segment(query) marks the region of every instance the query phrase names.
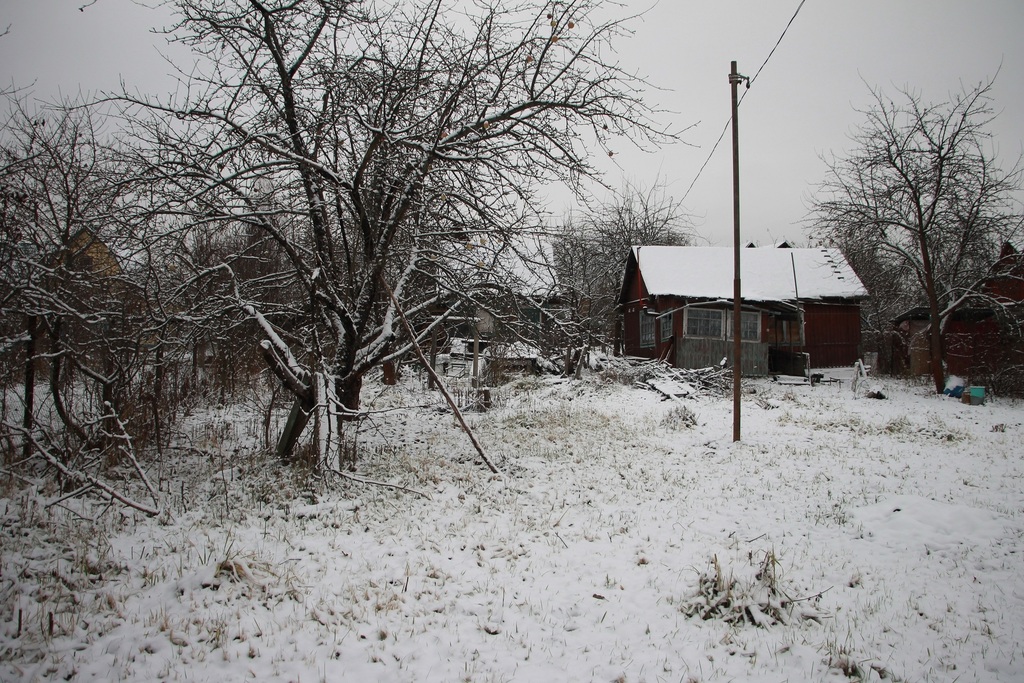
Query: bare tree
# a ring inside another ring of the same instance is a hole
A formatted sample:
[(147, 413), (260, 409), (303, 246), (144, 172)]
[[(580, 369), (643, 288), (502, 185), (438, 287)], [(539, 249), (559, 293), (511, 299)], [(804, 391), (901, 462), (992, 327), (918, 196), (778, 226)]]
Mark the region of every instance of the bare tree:
[(556, 242), (556, 262), (561, 286), (571, 300), (570, 307), (592, 344), (599, 339), (605, 343), (614, 336), (612, 331), (617, 319), (616, 306), (622, 280), (624, 263), (631, 247), (638, 245), (685, 245), (693, 243), (694, 235), (689, 217), (685, 214), (680, 201), (666, 195), (664, 184), (657, 182), (647, 189), (629, 182), (607, 201), (598, 204), (578, 217), (569, 216)]
[[(126, 199), (120, 181), (126, 174), (89, 110), (75, 105), (30, 109), (23, 100), (12, 98), (0, 134), (0, 186), (4, 198), (0, 211), (0, 247), (4, 260), (0, 281), (4, 341), (3, 382), (22, 384), (22, 419), (16, 422), (4, 414), (3, 430), (11, 443), (21, 442), (20, 458), (9, 460), (10, 471), (31, 472), (37, 462), (54, 477), (66, 497), (92, 491), (150, 513), (158, 512), (158, 498), (137, 456), (138, 435), (127, 426), (138, 405), (134, 399), (145, 357), (143, 326), (139, 318), (141, 294), (137, 281), (127, 272), (125, 260), (136, 234), (121, 229), (120, 210)], [(131, 492), (111, 482), (119, 480), (144, 484), (153, 504), (138, 502)], [(37, 383), (46, 388), (37, 394)]]
[(640, 82), (607, 59), (609, 42), (623, 31), (619, 22), (601, 20), (605, 10), (597, 0), (576, 0), (551, 4), (493, 2), (359, 3), (342, 0), (176, 0), (179, 21), (170, 32), (206, 58), (185, 76), (190, 91), (182, 102), (123, 98), (137, 135), (150, 147), (150, 178), (167, 190), (161, 212), (187, 217), (193, 234), (243, 225), (272, 243), (283, 266), (244, 282), (229, 258), (213, 266), (191, 262), (191, 278), (219, 281), (219, 295), (260, 327), (264, 360), (297, 400), (293, 427), (285, 434), (278, 451), (289, 454), (308, 415), (316, 421), (320, 457), (327, 457), (340, 432), (342, 419), (358, 410), (362, 379), (371, 368), (407, 353), (412, 341), (398, 323), (400, 309), (412, 321), (434, 320), (413, 326), (421, 339), (449, 312), (494, 280), (467, 246), (482, 236), (496, 244), (509, 243), (520, 231), (540, 225), (534, 193), (543, 182), (574, 182), (595, 172), (587, 155), (615, 138), (645, 143), (671, 137), (654, 127), (639, 94)]
[[(905, 294), (927, 307), (930, 323), (927, 333), (931, 371), (937, 393), (944, 389), (942, 325), (952, 311), (974, 291), (1002, 242), (1020, 227), (1014, 196), (1020, 181), (1019, 164), (1005, 172), (998, 166), (989, 145), (988, 126), (994, 116), (988, 83), (963, 91), (944, 104), (926, 104), (913, 92), (901, 90), (902, 102), (897, 105), (880, 90), (873, 91), (874, 103), (864, 113), (867, 122), (853, 136), (854, 148), (847, 157), (828, 160), (829, 172), (813, 204), (814, 217), (813, 234), (820, 241), (838, 245), (859, 268), (871, 295), (887, 302), (903, 304)], [(887, 314), (893, 311), (884, 304), (878, 308)]]
[(867, 236), (856, 232), (836, 238), (835, 242), (828, 242), (840, 248), (853, 268), (872, 295), (861, 303), (861, 330), (866, 350), (878, 352), (877, 371), (885, 372), (894, 371), (900, 367), (901, 359), (895, 357), (892, 341), (894, 319), (920, 304), (920, 290), (913, 278), (908, 278), (903, 266), (889, 251)]

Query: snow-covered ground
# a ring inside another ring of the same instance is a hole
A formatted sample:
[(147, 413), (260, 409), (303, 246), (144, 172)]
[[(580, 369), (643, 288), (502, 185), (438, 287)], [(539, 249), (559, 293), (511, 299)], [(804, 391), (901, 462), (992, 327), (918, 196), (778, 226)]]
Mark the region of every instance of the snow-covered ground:
[(191, 448), (168, 458), (159, 474), (168, 512), (154, 520), (112, 509), (90, 523), (10, 480), (0, 485), (0, 680), (184, 681), (815, 681), (819, 680), (1024, 681), (1024, 404), (1001, 399), (976, 407), (929, 393), (926, 386), (884, 381), (885, 400), (856, 397), (847, 385), (785, 386), (759, 381), (743, 399), (743, 441), (732, 443), (731, 398), (706, 396), (672, 402), (650, 391), (592, 379), (572, 382), (530, 378), (497, 392), (493, 411), (468, 416), (482, 445), (504, 470), (495, 476), (475, 460), (471, 444), (436, 398), (404, 388), (368, 387), (365, 402), (379, 413), (361, 435), (359, 474), (415, 490), (385, 489), (333, 478), (308, 487), (298, 475), (251, 451), (261, 419), (240, 408), (212, 409), (194, 418)]

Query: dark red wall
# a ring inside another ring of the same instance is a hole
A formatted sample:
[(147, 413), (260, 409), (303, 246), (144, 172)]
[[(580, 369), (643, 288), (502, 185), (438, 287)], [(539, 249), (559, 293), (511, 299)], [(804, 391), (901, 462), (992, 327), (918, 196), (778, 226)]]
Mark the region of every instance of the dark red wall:
[(833, 367), (851, 365), (858, 359), (860, 351), (861, 325), (859, 306), (854, 304), (829, 304), (808, 303), (804, 304), (805, 327), (805, 346), (803, 350), (810, 355), (811, 367)]

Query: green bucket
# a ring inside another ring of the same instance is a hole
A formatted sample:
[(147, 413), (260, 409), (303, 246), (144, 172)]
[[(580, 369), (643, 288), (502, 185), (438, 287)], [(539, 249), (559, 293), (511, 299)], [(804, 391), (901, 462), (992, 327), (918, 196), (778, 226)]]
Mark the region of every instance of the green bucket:
[(984, 387), (977, 387), (973, 386), (969, 388), (970, 396), (970, 401), (971, 405), (982, 405), (985, 401), (985, 391)]

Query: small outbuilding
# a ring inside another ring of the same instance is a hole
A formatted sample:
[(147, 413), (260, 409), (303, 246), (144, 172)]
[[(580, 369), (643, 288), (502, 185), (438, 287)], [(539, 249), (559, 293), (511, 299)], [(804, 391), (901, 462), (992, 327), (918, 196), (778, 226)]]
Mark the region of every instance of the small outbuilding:
[[(987, 385), (1002, 393), (1024, 394), (1024, 297), (1024, 256), (1008, 242), (1003, 244), (999, 255), (974, 293), (964, 298), (943, 324), (942, 337), (946, 372), (966, 378), (971, 382)], [(930, 321), (927, 309), (919, 307), (908, 311), (894, 320), (893, 355), (911, 375), (922, 375), (931, 373), (927, 337)]]
[[(805, 374), (810, 367), (833, 367), (853, 364), (860, 355), (860, 304), (867, 296), (866, 289), (838, 249), (792, 248), (784, 247), (746, 248), (741, 251), (741, 362), (743, 375)], [(734, 249), (728, 247), (633, 246), (628, 254), (619, 299), (622, 321), (623, 350), (627, 355), (660, 359), (680, 368), (697, 368), (720, 364), (723, 358), (731, 365), (733, 354)]]

